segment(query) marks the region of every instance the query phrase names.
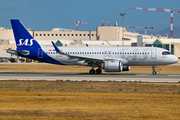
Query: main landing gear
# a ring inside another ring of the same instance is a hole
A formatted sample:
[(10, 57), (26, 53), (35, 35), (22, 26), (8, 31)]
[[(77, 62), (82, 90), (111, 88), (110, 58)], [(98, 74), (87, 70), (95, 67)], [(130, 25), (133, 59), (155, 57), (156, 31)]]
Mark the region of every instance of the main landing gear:
[(155, 66), (152, 66), (153, 71), (152, 74), (155, 75), (156, 75)]
[(98, 74), (101, 74), (102, 72), (103, 71), (99, 68), (95, 70), (93, 69), (92, 69), (88, 72), (91, 74), (96, 74), (94, 73)]
[[(92, 69), (88, 72), (91, 74), (96, 74), (94, 73), (99, 74), (103, 73), (101, 72), (103, 71), (99, 68), (101, 68), (99, 64), (99, 67), (98, 65), (93, 63), (92, 65)], [(98, 69), (94, 70), (95, 67), (98, 67)]]

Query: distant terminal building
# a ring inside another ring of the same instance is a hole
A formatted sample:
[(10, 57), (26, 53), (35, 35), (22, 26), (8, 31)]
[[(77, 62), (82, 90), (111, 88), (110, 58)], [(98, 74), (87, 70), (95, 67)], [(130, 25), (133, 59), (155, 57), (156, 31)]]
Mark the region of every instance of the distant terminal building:
[[(122, 27), (118, 27), (116, 24), (113, 26), (108, 26), (102, 25), (96, 28), (96, 31), (77, 31), (69, 29), (58, 28), (54, 28), (50, 31), (32, 31), (28, 28), (29, 31), (36, 40), (57, 40), (61, 39), (66, 40), (122, 40), (122, 36), (124, 39), (125, 40), (129, 40), (133, 38), (137, 38), (137, 35), (141, 35), (139, 33), (131, 32), (129, 32), (125, 30), (123, 32)], [(14, 40), (14, 37), (11, 29), (6, 29), (2, 27), (0, 27), (0, 39), (9, 40)], [(144, 39), (145, 38), (149, 39), (152, 38), (156, 38), (155, 36), (149, 35), (142, 35)]]
[[(137, 46), (137, 36), (141, 35), (142, 37), (142, 46), (149, 46), (160, 47), (164, 48), (168, 50), (180, 58), (180, 39), (168, 39), (168, 37), (157, 36), (149, 35), (145, 35), (133, 32), (128, 32), (130, 31), (125, 30), (124, 31), (122, 27), (117, 27), (117, 23), (113, 25), (115, 26), (106, 26), (103, 24), (95, 29), (97, 30), (95, 31), (77, 31), (68, 29), (58, 28), (54, 28), (50, 31), (31, 31), (29, 28), (28, 30), (30, 33), (41, 45), (48, 46), (52, 45), (50, 41), (53, 41), (57, 43), (57, 45), (62, 45), (71, 46), (73, 45), (84, 46), (89, 43), (89, 46)], [(7, 52), (3, 49), (12, 48), (16, 48), (15, 44), (14, 37), (12, 29), (5, 29), (4, 27), (0, 27), (0, 52)]]

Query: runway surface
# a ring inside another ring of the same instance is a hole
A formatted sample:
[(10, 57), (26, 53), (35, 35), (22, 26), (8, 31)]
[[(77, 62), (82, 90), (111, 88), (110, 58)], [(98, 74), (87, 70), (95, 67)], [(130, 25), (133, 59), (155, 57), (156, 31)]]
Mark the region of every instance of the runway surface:
[(99, 75), (97, 74), (91, 75), (87, 73), (61, 73), (35, 72), (0, 72), (0, 80), (42, 80), (57, 81), (55, 80), (72, 81), (135, 81), (140, 82), (138, 81), (145, 82), (180, 82), (180, 74), (159, 74), (155, 75), (149, 74), (134, 74), (110, 73), (103, 73)]

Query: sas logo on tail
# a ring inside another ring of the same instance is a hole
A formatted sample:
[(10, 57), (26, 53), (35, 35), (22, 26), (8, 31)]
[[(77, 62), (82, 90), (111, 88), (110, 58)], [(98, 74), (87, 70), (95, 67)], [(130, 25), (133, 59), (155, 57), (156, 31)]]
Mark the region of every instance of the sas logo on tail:
[[(16, 45), (19, 46), (32, 46), (33, 44), (33, 40), (35, 39), (29, 39), (31, 40), (27, 39), (23, 40), (25, 39), (19, 39), (19, 44)], [(29, 41), (30, 41), (30, 42), (29, 43)]]

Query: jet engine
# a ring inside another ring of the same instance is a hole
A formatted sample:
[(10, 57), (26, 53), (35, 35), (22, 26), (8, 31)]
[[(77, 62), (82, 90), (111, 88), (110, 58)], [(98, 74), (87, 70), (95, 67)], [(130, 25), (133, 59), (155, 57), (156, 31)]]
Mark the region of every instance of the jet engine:
[(107, 72), (121, 72), (123, 69), (123, 64), (121, 60), (107, 60), (109, 61), (105, 61), (101, 66), (101, 68), (105, 70)]

